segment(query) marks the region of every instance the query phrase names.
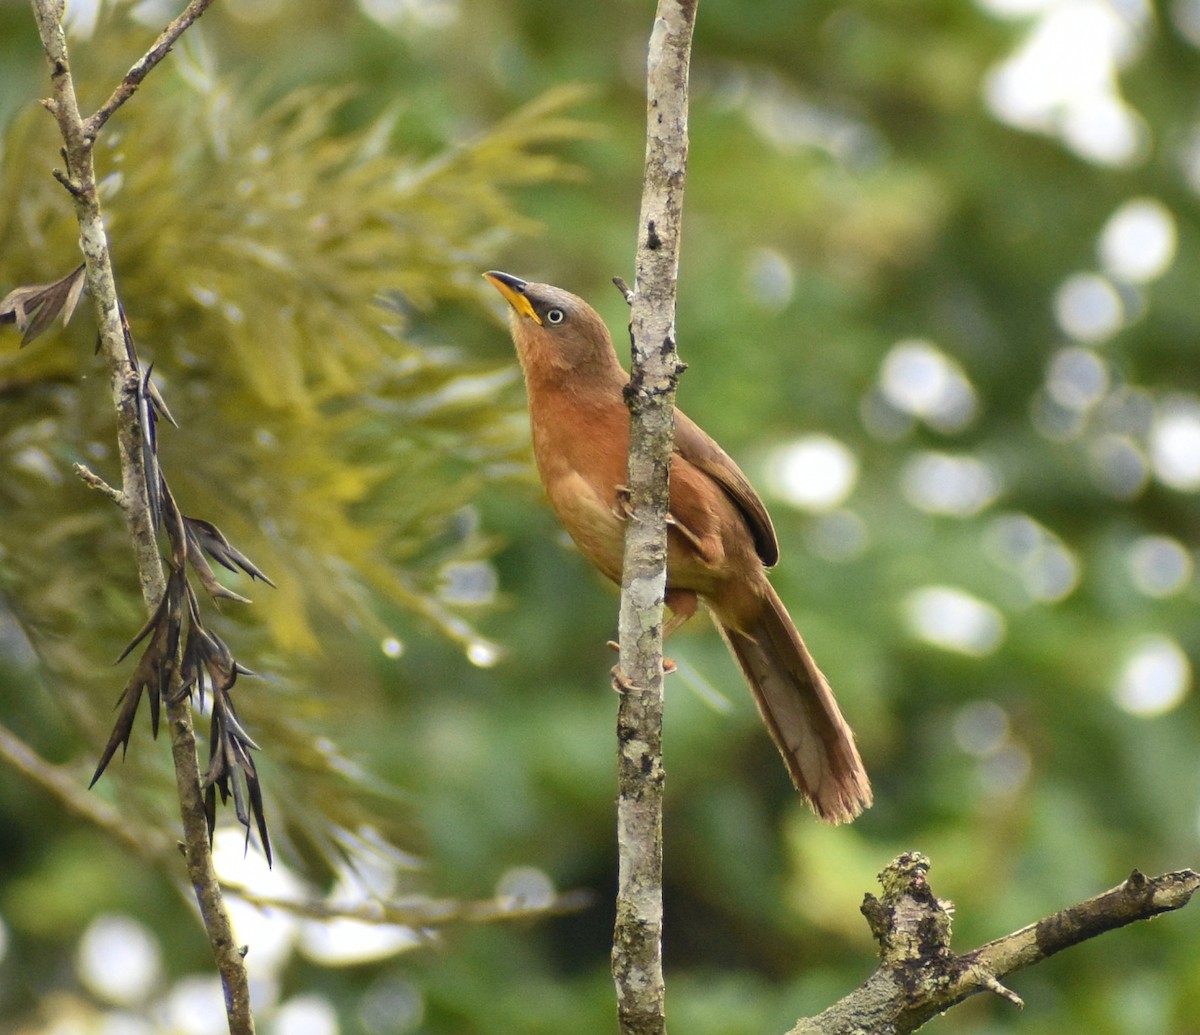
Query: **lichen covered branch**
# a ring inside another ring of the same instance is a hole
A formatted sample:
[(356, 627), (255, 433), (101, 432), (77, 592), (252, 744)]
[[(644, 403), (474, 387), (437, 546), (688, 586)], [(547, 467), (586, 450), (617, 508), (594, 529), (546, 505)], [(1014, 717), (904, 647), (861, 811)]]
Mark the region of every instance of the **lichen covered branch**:
[(928, 882), (929, 861), (917, 852), (899, 855), (880, 875), (881, 898), (868, 894), (861, 909), (880, 947), (879, 965), (860, 987), (818, 1015), (801, 1020), (787, 1035), (847, 1035), (878, 1032), (899, 1035), (917, 1030), (929, 1020), (975, 994), (988, 991), (1021, 1008), (1021, 998), (1003, 983), (1009, 976), (1060, 951), (1117, 928), (1185, 906), (1200, 885), (1200, 874), (1188, 869), (1148, 878), (1136, 870), (1120, 885), (965, 954), (955, 955), (950, 948), (952, 905), (936, 898)]
[(658, 1035), (665, 1032), (665, 993), (662, 971), (662, 800), (664, 776), (661, 749), (663, 663), (662, 640), (669, 468), (674, 438), (673, 406), (679, 367), (675, 345), (675, 300), (687, 149), (688, 79), (696, 0), (660, 0), (650, 41), (647, 68), (647, 144), (631, 320), (633, 363), (627, 400), (632, 414), (628, 480), (631, 520), (627, 522), (619, 626), (618, 792), (617, 817), (619, 860), (617, 911), (612, 958), (620, 1030), (627, 1035)]

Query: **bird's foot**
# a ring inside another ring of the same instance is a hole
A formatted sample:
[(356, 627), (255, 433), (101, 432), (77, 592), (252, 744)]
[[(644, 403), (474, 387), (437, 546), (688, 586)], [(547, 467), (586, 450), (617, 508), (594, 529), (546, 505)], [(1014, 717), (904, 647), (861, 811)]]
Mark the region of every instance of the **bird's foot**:
[[(664, 675), (669, 675), (677, 671), (678, 667), (677, 663), (672, 659), (664, 655), (662, 661)], [(620, 646), (618, 642), (610, 639), (606, 644), (609, 649), (615, 652), (619, 652)], [(617, 680), (619, 666), (614, 666), (612, 673), (615, 687)], [(621, 679), (625, 679), (622, 673)]]
[(626, 675), (618, 664), (611, 669), (611, 676), (612, 688), (617, 694), (622, 695), (637, 690), (638, 686), (630, 677)]

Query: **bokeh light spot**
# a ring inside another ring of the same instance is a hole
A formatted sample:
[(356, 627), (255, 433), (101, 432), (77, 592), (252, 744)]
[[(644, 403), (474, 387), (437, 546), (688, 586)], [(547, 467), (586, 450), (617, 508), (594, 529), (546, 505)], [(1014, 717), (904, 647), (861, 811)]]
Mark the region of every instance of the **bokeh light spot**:
[(173, 985), (165, 1001), (166, 1028), (181, 1035), (225, 1035), (228, 1031), (223, 990), (218, 976), (197, 974), (184, 977)]
[(998, 609), (961, 589), (945, 586), (927, 586), (914, 591), (905, 599), (904, 608), (911, 631), (918, 638), (934, 646), (974, 656), (983, 656), (995, 650), (1004, 639), (1006, 628), (1003, 617)]
[(984, 793), (991, 797), (1008, 797), (1019, 791), (1028, 781), (1032, 768), (1032, 760), (1028, 749), (1023, 744), (1009, 740), (993, 753), (980, 760), (979, 777)]
[(457, 561), (445, 565), (440, 573), (439, 595), (447, 603), (459, 605), (485, 605), (493, 601), (498, 588), (498, 577), (492, 564), (483, 560)]
[(983, 700), (970, 702), (958, 710), (953, 722), (954, 738), (961, 750), (978, 758), (984, 758), (997, 752), (1007, 739), (1010, 726), (1008, 715), (999, 705), (992, 701)]
[(469, 662), (480, 668), (489, 668), (495, 666), (503, 656), (503, 649), (493, 642), (481, 639), (473, 640), (468, 646), (466, 652)]
[(340, 1029), (336, 1012), (330, 1002), (323, 996), (311, 993), (296, 996), (281, 1005), (275, 1013), (270, 1028), (271, 1035), (338, 1035)]
[(1078, 273), (1067, 278), (1056, 292), (1054, 303), (1055, 315), (1062, 330), (1076, 341), (1095, 344), (1105, 340), (1120, 330), (1125, 317), (1124, 306), (1115, 286), (1105, 277), (1096, 273)]
[(1143, 491), (1149, 479), (1149, 463), (1143, 452), (1133, 440), (1124, 435), (1108, 434), (1098, 437), (1089, 448), (1089, 469), (1093, 480), (1102, 491), (1117, 499), (1128, 500), (1135, 498)]
[(1030, 0), (976, 0), (984, 8), (1001, 17), (1037, 16), (1024, 40), (1010, 56), (990, 71), (983, 86), (986, 103), (997, 119), (1022, 129), (1058, 136), (1075, 153), (1092, 162), (1120, 166), (1129, 164), (1144, 155), (1149, 137), (1142, 119), (1117, 93), (1118, 73), (1138, 52), (1149, 13), (1135, 5), (1116, 5), (1096, 0), (1057, 2)]
[(1159, 480), (1170, 487), (1185, 491), (1200, 490), (1200, 401), (1193, 396), (1176, 396), (1164, 400), (1158, 409), (1150, 437), (1150, 457), (1154, 473)]
[(768, 482), (776, 495), (798, 509), (816, 512), (828, 511), (842, 504), (853, 490), (857, 481), (859, 470), (857, 456), (840, 441), (823, 434), (815, 434), (800, 438), (775, 450), (768, 461), (767, 472)]
[(394, 636), (388, 636), (383, 639), (381, 643), (381, 651), (388, 657), (394, 659), (401, 657), (404, 652), (404, 645), (402, 641)]
[(920, 418), (936, 430), (950, 432), (961, 430), (969, 424), (977, 412), (977, 399), (974, 389), (959, 364), (931, 343), (923, 340), (908, 339), (897, 343), (886, 355), (880, 372), (880, 387), (885, 397), (897, 410)]
[(744, 279), (744, 284), (749, 297), (760, 307), (769, 311), (780, 311), (792, 301), (795, 285), (795, 277), (791, 262), (781, 253), (771, 248), (759, 248), (752, 252), (747, 263)]
[(424, 1020), (425, 1012), (425, 1001), (421, 990), (412, 982), (398, 976), (384, 975), (373, 984), (362, 997), (358, 1010), (358, 1018), (367, 1035), (405, 1035), (418, 1029)]
[(971, 456), (958, 456), (937, 452), (923, 452), (915, 455), (906, 462), (902, 472), (902, 486), (905, 497), (913, 506), (927, 513), (963, 517), (972, 516), (990, 505), (998, 496), (1002, 487), (999, 475), (990, 464)]
[(1139, 591), (1145, 595), (1156, 598), (1165, 598), (1179, 593), (1189, 585), (1193, 577), (1194, 565), (1192, 556), (1177, 539), (1165, 536), (1144, 536), (1135, 541), (1129, 551), (1128, 562), (1132, 581)]
[(555, 900), (555, 886), (545, 872), (533, 867), (515, 867), (504, 872), (497, 882), (495, 898), (513, 909), (534, 909), (547, 907)]
[(1104, 398), (1110, 383), (1109, 371), (1105, 362), (1093, 352), (1080, 347), (1067, 347), (1056, 352), (1049, 363), (1046, 376), (1046, 388), (1050, 396), (1065, 409), (1080, 412), (1088, 411)]
[(1016, 573), (1027, 596), (1037, 603), (1056, 603), (1070, 595), (1078, 585), (1081, 574), (1079, 562), (1073, 553), (1058, 536), (1027, 514), (1014, 513), (998, 516), (986, 529), (984, 543), (992, 559), (1000, 566)]
[(1114, 693), (1116, 704), (1127, 712), (1142, 717), (1152, 717), (1168, 712), (1180, 704), (1190, 689), (1192, 674), (1190, 661), (1176, 642), (1166, 635), (1153, 635), (1143, 639), (1127, 661), (1120, 674)]
[(807, 538), (809, 547), (815, 555), (834, 563), (850, 561), (862, 555), (870, 544), (870, 534), (868, 526), (861, 516), (851, 510), (841, 509), (818, 516), (812, 523)]
[(1102, 264), (1113, 277), (1132, 283), (1145, 283), (1162, 276), (1174, 261), (1177, 245), (1177, 227), (1173, 214), (1159, 200), (1142, 198), (1126, 202), (1110, 217), (1100, 236), (1099, 251)]
[(80, 942), (77, 960), (78, 973), (83, 984), (98, 997), (117, 1005), (131, 1005), (146, 999), (160, 979), (162, 972), (161, 951), (158, 941), (150, 930), (129, 916), (106, 914), (96, 918), (85, 931)]

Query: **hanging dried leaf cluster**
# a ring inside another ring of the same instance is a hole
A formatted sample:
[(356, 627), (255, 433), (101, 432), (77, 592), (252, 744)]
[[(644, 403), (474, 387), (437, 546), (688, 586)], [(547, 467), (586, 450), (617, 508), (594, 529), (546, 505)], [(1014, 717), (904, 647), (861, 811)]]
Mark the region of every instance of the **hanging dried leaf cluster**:
[[(95, 786), (119, 747), (125, 755), (143, 695), (148, 697), (152, 735), (157, 739), (163, 703), (193, 696), (201, 709), (211, 696), (209, 764), (202, 780), (210, 838), (215, 827), (218, 791), (223, 803), (233, 799), (236, 817), (249, 833), (252, 817), (266, 857), (272, 859), (259, 775), (250, 752), (259, 748), (240, 722), (231, 695), (238, 676), (251, 671), (236, 661), (221, 637), (204, 626), (198, 599), (188, 577), (189, 567), (212, 598), (249, 603), (249, 599), (221, 585), (204, 556), (205, 552), (224, 567), (274, 585), (260, 569), (231, 544), (212, 522), (181, 515), (159, 461), (157, 419), (176, 423), (152, 378), (152, 370), (141, 365), (123, 305), (120, 309), (126, 355), (132, 369), (142, 371), (135, 389), (136, 414), (141, 436), (145, 491), (155, 532), (165, 529), (169, 550), (167, 587), (150, 617), (119, 656), (120, 663), (144, 640), (146, 645), (117, 703), (118, 718), (90, 781)], [(68, 323), (83, 289), (82, 266), (53, 284), (17, 287), (0, 304), (0, 322), (16, 322), (26, 344), (42, 333), (60, 312)], [(111, 491), (118, 500), (127, 496)]]

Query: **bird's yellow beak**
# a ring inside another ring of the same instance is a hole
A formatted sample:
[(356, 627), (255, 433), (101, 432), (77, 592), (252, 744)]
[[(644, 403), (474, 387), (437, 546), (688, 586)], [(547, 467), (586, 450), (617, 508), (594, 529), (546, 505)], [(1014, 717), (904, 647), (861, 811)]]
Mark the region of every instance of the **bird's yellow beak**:
[(506, 273), (498, 271), (490, 271), (482, 275), (501, 293), (519, 316), (528, 317), (541, 326), (542, 321), (524, 292), (527, 285), (526, 281)]

